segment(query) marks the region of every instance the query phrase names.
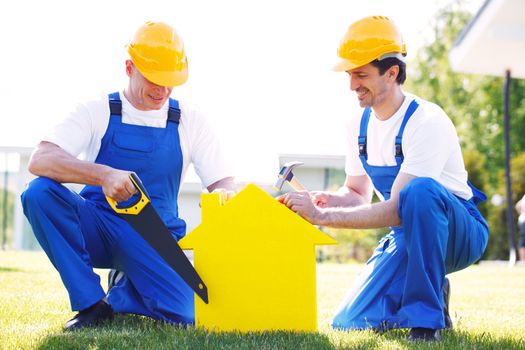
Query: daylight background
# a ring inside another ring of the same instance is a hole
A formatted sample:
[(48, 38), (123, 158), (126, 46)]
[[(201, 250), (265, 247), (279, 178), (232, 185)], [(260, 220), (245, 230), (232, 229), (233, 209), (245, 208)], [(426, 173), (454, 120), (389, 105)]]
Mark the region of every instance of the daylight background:
[[(0, 6), (1, 79), (0, 90), (1, 119), (0, 146), (35, 146), (47, 129), (67, 115), (77, 102), (125, 87), (127, 80), (123, 64), (127, 56), (125, 46), (138, 26), (147, 20), (160, 20), (172, 23), (184, 39), (189, 60), (190, 77), (188, 83), (174, 90), (173, 97), (188, 99), (204, 110), (223, 140), (224, 146), (231, 156), (238, 180), (273, 182), (277, 173), (279, 153), (331, 154), (343, 155), (345, 151), (345, 123), (349, 115), (358, 111), (355, 96), (350, 92), (345, 74), (331, 72), (330, 67), (335, 61), (339, 41), (349, 24), (362, 17), (377, 14), (389, 16), (397, 23), (404, 35), (408, 50), (408, 60), (413, 59), (417, 49), (432, 40), (431, 21), (437, 10), (451, 0), (399, 1), (287, 1), (277, 0), (255, 1), (163, 1), (159, 0), (139, 1), (49, 1), (3, 1)], [(479, 8), (481, 0), (466, 1), (473, 12)]]

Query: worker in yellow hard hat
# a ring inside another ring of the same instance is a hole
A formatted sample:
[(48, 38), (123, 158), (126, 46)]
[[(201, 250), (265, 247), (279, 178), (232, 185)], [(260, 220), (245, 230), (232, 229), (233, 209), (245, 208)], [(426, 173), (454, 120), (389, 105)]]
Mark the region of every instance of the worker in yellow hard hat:
[[(152, 204), (174, 238), (179, 239), (185, 235), (186, 223), (179, 215), (178, 196), (183, 176), (192, 162), (204, 186), (210, 191), (220, 191), (229, 198), (234, 188), (232, 172), (219, 145), (217, 138), (200, 112), (185, 103), (170, 98), (173, 88), (185, 83), (188, 78), (188, 63), (182, 39), (172, 26), (161, 22), (146, 22), (137, 31), (127, 47), (129, 58), (125, 63), (125, 70), (129, 80), (127, 88), (82, 104), (40, 141), (29, 163), (29, 171), (38, 177), (30, 183), (22, 196), (24, 211), (40, 244), (58, 271), (69, 294), (72, 309), (79, 313), (65, 325), (67, 330), (96, 325), (113, 317), (114, 312), (138, 314), (173, 323), (190, 324), (194, 323), (194, 293), (181, 278), (132, 227), (112, 209), (106, 197), (118, 202), (128, 201), (137, 190), (130, 178), (132, 172), (138, 176), (147, 190)], [(94, 267), (111, 269), (108, 293), (104, 291)], [(65, 187), (62, 183), (76, 183), (86, 185), (78, 195)], [(83, 161), (76, 157), (84, 153)]]
[[(459, 142), (454, 125), (444, 111), (437, 105), (404, 91), (401, 87), (406, 78), (406, 47), (399, 30), (389, 18), (382, 16), (365, 17), (350, 25), (341, 42), (338, 52), (339, 60), (334, 69), (348, 75), (351, 90), (356, 93), (359, 104), (363, 109), (362, 114), (352, 117), (349, 124), (346, 169), (347, 177), (344, 185), (338, 192), (299, 192), (284, 195), (278, 199), (315, 225), (351, 228), (370, 228), (391, 227), (391, 232), (382, 239), (360, 276), (337, 312), (332, 327), (344, 329), (362, 329), (371, 328), (382, 331), (393, 328), (411, 328), (408, 340), (439, 340), (441, 329), (453, 327), (448, 310), (449, 284), (444, 275), (465, 268), (479, 259), (485, 250), (488, 238), (488, 226), (475, 205), (487, 197), (468, 182)], [(374, 191), (381, 202), (370, 204)]]

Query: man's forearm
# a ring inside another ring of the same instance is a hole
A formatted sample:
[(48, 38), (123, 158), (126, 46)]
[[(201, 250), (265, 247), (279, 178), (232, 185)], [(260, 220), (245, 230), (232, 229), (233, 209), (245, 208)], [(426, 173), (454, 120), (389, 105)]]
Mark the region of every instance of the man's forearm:
[(401, 221), (397, 214), (397, 204), (390, 200), (384, 202), (362, 205), (350, 208), (329, 208), (320, 210), (318, 218), (315, 218), (315, 224), (325, 226), (340, 228), (365, 229), (399, 226)]
[(337, 206), (342, 207), (351, 207), (366, 206), (370, 204), (370, 199), (369, 199), (350, 188), (343, 186), (337, 192), (341, 194), (341, 199)]
[(28, 168), (31, 173), (37, 176), (43, 176), (48, 177), (60, 183), (74, 183), (96, 185), (101, 185), (105, 176), (107, 175), (111, 168), (107, 166), (80, 160), (70, 155), (59, 147), (51, 143), (43, 142), (39, 146), (33, 155), (29, 164)]

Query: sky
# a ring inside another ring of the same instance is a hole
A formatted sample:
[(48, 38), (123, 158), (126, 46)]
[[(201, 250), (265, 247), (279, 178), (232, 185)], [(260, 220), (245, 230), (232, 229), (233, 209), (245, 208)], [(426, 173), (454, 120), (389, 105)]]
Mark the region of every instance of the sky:
[[(351, 114), (360, 112), (356, 98), (350, 90), (346, 74), (333, 72), (330, 68), (337, 60), (336, 52), (340, 40), (350, 23), (369, 15), (385, 15), (394, 20), (403, 34), (408, 50), (408, 61), (414, 58), (418, 48), (432, 40), (431, 23), (438, 9), (453, 0), (371, 0), (367, 1), (343, 0), (220, 0), (150, 0), (146, 1), (126, 0), (105, 1), (20, 0), (0, 2), (0, 65), (2, 69), (0, 89), (0, 146), (35, 146), (47, 130), (66, 116), (77, 103), (109, 92), (121, 90), (128, 84), (123, 64), (127, 56), (125, 46), (137, 28), (147, 20), (164, 21), (173, 25), (184, 39), (189, 62), (189, 81), (184, 85), (175, 89), (171, 97), (188, 100), (204, 112), (219, 136), (240, 181), (274, 181), (278, 171), (278, 154), (345, 155), (345, 124)], [(473, 12), (481, 6), (482, 0), (470, 0), (466, 2)]]

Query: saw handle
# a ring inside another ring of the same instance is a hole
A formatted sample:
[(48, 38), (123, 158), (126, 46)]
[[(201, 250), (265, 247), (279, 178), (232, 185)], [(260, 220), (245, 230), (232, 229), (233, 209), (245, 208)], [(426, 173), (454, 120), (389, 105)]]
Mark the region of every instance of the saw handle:
[(120, 214), (137, 215), (141, 212), (144, 207), (150, 202), (148, 194), (144, 186), (141, 181), (135, 173), (130, 173), (130, 179), (138, 192), (135, 200), (125, 207), (120, 207), (118, 203), (110, 197), (106, 196), (106, 199), (114, 211)]

